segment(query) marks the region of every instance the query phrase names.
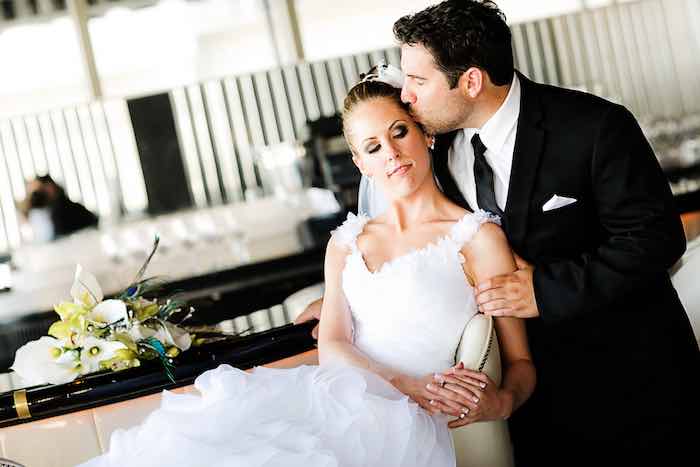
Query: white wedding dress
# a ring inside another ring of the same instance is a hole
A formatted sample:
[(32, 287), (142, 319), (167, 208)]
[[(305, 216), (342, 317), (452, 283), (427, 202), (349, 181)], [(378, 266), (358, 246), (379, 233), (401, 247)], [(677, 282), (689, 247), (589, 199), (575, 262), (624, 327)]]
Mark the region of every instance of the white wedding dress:
[[(446, 416), (432, 416), (375, 374), (349, 366), (305, 366), (284, 370), (259, 367), (249, 374), (224, 364), (201, 375), (194, 381), (199, 395), (164, 392), (161, 407), (149, 415), (141, 425), (112, 433), (109, 453), (87, 462), (83, 467), (190, 466), (298, 466), (302, 467), (331, 466), (451, 466), (455, 464), (454, 450)], [(455, 354), (466, 323), (476, 312), (473, 291), (464, 277), (460, 249), (486, 221), (497, 222), (497, 218), (481, 211), (465, 216), (452, 227), (450, 234), (424, 247), (389, 261), (376, 272), (369, 271), (355, 241), (367, 222), (368, 217), (352, 215), (333, 233), (335, 240), (348, 247), (348, 256), (342, 275), (342, 286), (352, 311), (355, 345), (367, 356), (382, 364), (414, 376), (423, 376), (444, 370), (454, 365)]]

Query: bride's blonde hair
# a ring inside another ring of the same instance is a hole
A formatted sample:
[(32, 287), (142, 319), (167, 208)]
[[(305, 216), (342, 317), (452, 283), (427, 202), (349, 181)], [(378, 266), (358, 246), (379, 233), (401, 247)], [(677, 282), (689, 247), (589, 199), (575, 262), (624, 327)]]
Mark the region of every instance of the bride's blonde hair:
[(345, 98), (342, 115), (343, 133), (346, 140), (353, 153), (357, 153), (356, 152), (351, 140), (348, 125), (349, 118), (355, 107), (359, 104), (363, 102), (375, 99), (385, 98), (394, 101), (397, 105), (408, 113), (408, 106), (401, 101), (401, 90), (381, 81), (373, 81), (369, 80), (360, 82), (351, 88)]

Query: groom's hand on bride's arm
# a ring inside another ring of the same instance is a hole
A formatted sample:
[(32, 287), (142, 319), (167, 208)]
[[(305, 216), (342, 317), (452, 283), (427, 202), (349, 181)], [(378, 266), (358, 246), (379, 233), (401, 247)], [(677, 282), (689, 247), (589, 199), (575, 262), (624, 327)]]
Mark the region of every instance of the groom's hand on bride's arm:
[(480, 312), (496, 317), (505, 316), (524, 318), (534, 318), (540, 315), (537, 305), (533, 282), (533, 266), (515, 254), (515, 258), (518, 269), (514, 272), (493, 277), (479, 284), (476, 289), (476, 301)]
[[(294, 320), (294, 325), (309, 321), (313, 319), (320, 320), (323, 299), (321, 298), (309, 304), (303, 312)], [(313, 338), (318, 339), (319, 326), (318, 324), (312, 329), (312, 334)]]

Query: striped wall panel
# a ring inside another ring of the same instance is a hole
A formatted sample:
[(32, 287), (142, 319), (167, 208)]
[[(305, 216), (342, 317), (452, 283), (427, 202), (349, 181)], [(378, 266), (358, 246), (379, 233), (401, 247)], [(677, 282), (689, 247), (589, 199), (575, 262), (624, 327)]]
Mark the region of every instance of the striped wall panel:
[[(512, 25), (515, 64), (519, 71), (540, 82), (586, 90), (626, 104), (638, 117), (670, 118), (700, 112), (700, 0), (648, 0), (586, 10), (563, 16)], [(258, 160), (262, 149), (304, 141), (306, 122), (340, 112), (345, 92), (371, 65), (381, 61), (400, 65), (399, 49), (393, 48), (309, 63), (300, 63), (266, 71), (199, 83), (170, 91), (187, 175), (195, 205), (201, 207), (242, 200), (274, 190)], [(0, 121), (0, 251), (17, 247), (22, 241), (14, 203), (24, 198), (24, 183), (36, 174), (49, 173), (66, 187), (68, 194), (102, 216), (113, 218), (143, 210), (147, 202), (125, 101), (115, 100)]]

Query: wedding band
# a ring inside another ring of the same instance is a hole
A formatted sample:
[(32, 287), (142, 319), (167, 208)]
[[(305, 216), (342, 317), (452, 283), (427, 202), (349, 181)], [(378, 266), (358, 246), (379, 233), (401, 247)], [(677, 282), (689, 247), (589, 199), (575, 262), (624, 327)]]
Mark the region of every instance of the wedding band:
[(459, 416), (460, 419), (464, 419), (466, 415), (463, 413), (462, 412)]

